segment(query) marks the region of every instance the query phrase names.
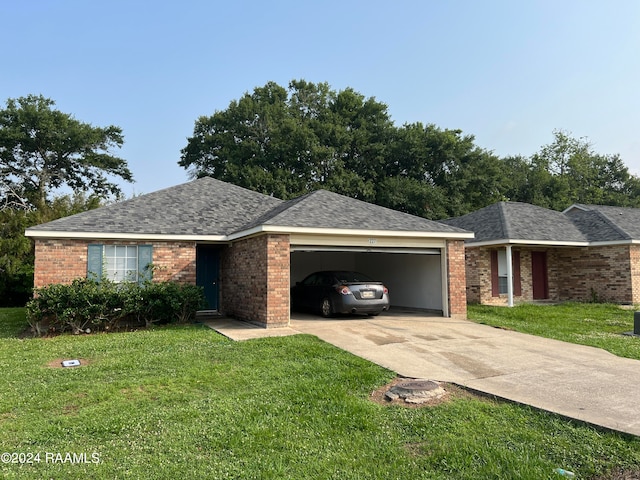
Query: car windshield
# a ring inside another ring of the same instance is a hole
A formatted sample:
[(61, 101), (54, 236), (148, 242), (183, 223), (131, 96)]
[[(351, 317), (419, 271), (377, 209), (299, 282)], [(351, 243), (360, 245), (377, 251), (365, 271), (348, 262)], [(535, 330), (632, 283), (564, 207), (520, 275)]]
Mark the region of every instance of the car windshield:
[(357, 272), (345, 271), (339, 271), (334, 273), (336, 277), (339, 281), (341, 283), (366, 282), (372, 282), (372, 279), (363, 274)]

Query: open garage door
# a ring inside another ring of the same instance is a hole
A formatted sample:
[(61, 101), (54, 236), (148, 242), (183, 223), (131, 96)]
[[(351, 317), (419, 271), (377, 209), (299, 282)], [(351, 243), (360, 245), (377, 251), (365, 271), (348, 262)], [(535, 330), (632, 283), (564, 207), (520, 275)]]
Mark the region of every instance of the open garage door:
[(442, 251), (438, 248), (377, 248), (310, 246), (291, 246), (291, 268), (290, 277), (292, 285), (302, 280), (310, 273), (323, 270), (354, 270), (365, 274), (373, 279), (382, 281), (389, 288), (392, 307), (412, 308), (443, 313), (443, 278)]

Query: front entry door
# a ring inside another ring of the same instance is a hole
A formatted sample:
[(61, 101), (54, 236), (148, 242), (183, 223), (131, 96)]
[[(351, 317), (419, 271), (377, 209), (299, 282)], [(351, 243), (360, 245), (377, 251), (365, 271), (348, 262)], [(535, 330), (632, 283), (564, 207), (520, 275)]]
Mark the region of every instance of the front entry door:
[(196, 284), (203, 287), (209, 310), (218, 310), (219, 288), (219, 248), (214, 246), (206, 245), (198, 245), (196, 251)]
[(546, 252), (542, 252), (532, 251), (532, 273), (533, 295), (533, 300), (542, 300), (548, 298), (548, 287), (547, 264), (547, 257)]

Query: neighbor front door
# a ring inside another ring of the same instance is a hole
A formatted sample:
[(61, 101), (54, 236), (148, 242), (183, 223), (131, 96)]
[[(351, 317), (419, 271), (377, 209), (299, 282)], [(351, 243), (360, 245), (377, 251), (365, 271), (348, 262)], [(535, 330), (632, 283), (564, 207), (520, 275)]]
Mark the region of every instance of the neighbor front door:
[(542, 300), (548, 298), (548, 287), (547, 264), (547, 256), (546, 252), (534, 251), (532, 253), (532, 273), (533, 295), (533, 300)]

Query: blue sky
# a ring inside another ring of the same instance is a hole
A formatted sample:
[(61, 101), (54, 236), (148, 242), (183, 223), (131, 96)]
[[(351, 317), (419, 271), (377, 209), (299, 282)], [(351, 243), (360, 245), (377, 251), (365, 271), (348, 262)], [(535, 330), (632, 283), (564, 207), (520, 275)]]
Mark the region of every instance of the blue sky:
[(186, 171), (176, 164), (198, 117), (224, 109), (234, 100), (271, 80), (285, 87), (292, 78), (327, 83), (336, 91), (349, 87), (386, 104), (396, 125), (420, 121), (474, 135), (477, 145), (502, 156), (519, 154), (529, 156), (553, 140), (553, 129), (564, 129), (576, 137), (588, 137), (598, 153), (619, 155), (634, 174), (640, 175), (640, 2), (636, 0), (543, 0), (301, 1), (169, 1), (0, 0), (2, 59), (0, 74), (0, 102), (32, 93), (52, 98), (58, 109), (97, 126), (118, 125), (124, 130), (125, 146), (113, 152), (127, 160), (137, 182), (122, 185), (126, 196), (150, 192), (189, 180)]

